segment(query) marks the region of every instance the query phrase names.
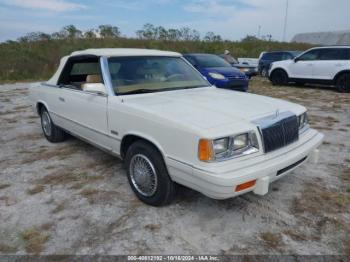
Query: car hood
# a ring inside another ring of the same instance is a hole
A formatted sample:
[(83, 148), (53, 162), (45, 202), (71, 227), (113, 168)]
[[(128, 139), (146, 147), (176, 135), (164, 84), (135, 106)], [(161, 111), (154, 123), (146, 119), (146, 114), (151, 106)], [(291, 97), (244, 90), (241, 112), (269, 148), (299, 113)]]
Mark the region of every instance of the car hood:
[(205, 69), (208, 73), (211, 72), (215, 73), (219, 73), (227, 77), (242, 77), (246, 76), (237, 69), (238, 68), (232, 67), (212, 67), (210, 68), (205, 68)]
[(290, 111), (296, 114), (300, 114), (305, 111), (304, 107), (286, 101), (258, 95), (221, 89), (213, 87), (200, 88), (147, 94), (123, 96), (123, 100), (124, 104), (135, 110), (144, 117), (148, 117), (151, 120), (158, 118), (173, 122), (188, 127), (196, 127), (202, 130), (213, 128), (234, 123), (252, 123), (252, 121), (269, 115), (275, 114), (277, 109), (281, 112)]

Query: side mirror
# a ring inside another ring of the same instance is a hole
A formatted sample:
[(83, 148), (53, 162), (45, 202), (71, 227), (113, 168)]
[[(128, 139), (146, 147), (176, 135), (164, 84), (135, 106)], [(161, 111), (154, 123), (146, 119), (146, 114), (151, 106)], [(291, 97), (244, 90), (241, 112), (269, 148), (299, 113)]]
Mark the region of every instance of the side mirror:
[(82, 87), (83, 91), (94, 93), (102, 95), (107, 95), (106, 89), (104, 85), (105, 84), (99, 83), (84, 83)]
[(296, 57), (293, 59), (295, 64), (296, 63), (299, 61), (298, 57)]

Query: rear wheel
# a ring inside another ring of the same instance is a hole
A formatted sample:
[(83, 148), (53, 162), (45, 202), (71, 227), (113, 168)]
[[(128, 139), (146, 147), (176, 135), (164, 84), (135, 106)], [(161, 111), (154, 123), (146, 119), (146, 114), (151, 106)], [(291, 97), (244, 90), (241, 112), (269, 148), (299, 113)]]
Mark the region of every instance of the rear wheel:
[(344, 74), (339, 77), (338, 78), (336, 82), (336, 86), (339, 92), (350, 92), (350, 73), (346, 73), (348, 74)]
[(161, 206), (169, 204), (175, 196), (175, 183), (170, 178), (168, 173), (162, 156), (154, 146), (144, 141), (138, 141), (131, 145), (126, 154), (125, 161), (129, 184), (136, 195), (140, 200), (149, 205), (156, 206)]
[(60, 128), (54, 124), (51, 118), (49, 113), (46, 108), (42, 108), (40, 116), (41, 116), (41, 124), (43, 132), (47, 140), (53, 143), (56, 143), (61, 142), (65, 140), (65, 132)]
[(276, 70), (272, 72), (271, 77), (271, 81), (273, 85), (284, 85), (288, 84), (289, 81), (287, 73), (283, 70)]

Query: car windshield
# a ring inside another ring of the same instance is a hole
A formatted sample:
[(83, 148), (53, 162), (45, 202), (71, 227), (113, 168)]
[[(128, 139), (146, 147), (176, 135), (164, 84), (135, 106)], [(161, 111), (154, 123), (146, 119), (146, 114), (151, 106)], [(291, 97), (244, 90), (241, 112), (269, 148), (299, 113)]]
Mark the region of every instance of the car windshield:
[(216, 55), (206, 55), (202, 54), (204, 55), (196, 55), (195, 57), (199, 66), (206, 68), (223, 67), (231, 67), (231, 65), (222, 58)]
[(144, 57), (137, 56), (135, 57), (113, 57), (108, 59), (109, 68), (111, 76), (114, 92), (119, 95), (157, 92), (210, 86), (209, 84), (200, 73), (194, 69), (180, 57)]

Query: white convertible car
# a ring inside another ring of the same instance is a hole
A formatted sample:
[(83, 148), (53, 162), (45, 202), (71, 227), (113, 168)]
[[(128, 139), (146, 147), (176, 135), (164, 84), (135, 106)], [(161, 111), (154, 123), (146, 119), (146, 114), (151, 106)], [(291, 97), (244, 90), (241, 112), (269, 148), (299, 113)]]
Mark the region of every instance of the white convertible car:
[(215, 199), (225, 199), (252, 191), (257, 195), (267, 194), (270, 183), (284, 176), (302, 163), (313, 153), (317, 153), (317, 147), (322, 143), (323, 135), (317, 131), (309, 127), (306, 109), (302, 106), (273, 98), (221, 89), (212, 86), (178, 53), (152, 50), (132, 49), (90, 49), (73, 53), (63, 58), (57, 71), (49, 81), (32, 86), (30, 94), (36, 110), (41, 117), (41, 122), (44, 135), (50, 142), (60, 142), (64, 140), (65, 134), (69, 133), (121, 158), (125, 161), (128, 179), (131, 187), (139, 199), (148, 204), (158, 206), (170, 203), (174, 195), (177, 183), (193, 189)]

